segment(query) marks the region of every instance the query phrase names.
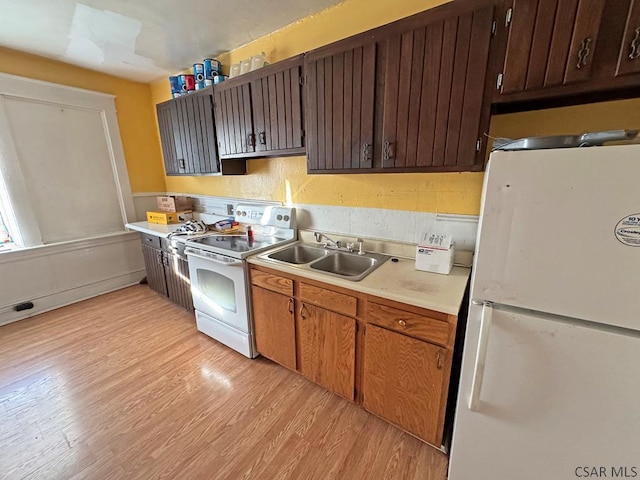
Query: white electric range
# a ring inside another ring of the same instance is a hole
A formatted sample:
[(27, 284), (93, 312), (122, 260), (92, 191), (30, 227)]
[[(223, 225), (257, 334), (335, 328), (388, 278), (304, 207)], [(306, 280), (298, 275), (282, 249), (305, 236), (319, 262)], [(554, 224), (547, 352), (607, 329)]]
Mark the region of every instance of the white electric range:
[[(240, 224), (242, 233), (209, 235), (191, 239), (187, 237), (185, 253), (187, 254), (193, 299), (198, 330), (244, 355), (250, 358), (257, 357), (252, 329), (250, 302), (250, 289), (248, 265), (245, 258), (259, 252), (297, 239), (295, 209), (287, 207), (244, 205), (237, 205), (235, 218)], [(248, 236), (245, 231), (249, 225), (253, 230), (253, 237)]]

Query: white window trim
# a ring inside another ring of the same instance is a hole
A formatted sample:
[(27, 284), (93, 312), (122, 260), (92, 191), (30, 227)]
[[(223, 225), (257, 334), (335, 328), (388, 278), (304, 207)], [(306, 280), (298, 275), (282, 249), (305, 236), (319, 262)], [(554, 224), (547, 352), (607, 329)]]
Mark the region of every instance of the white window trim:
[[(61, 85), (8, 74), (0, 73), (0, 130), (9, 128), (2, 102), (3, 97), (13, 97), (62, 106), (71, 106), (100, 112), (102, 118), (106, 139), (123, 221), (123, 232), (125, 229), (124, 225), (135, 219), (135, 209), (118, 124), (114, 95)], [(22, 245), (35, 245), (42, 244), (42, 239), (36, 220), (28, 203), (28, 197), (15, 146), (8, 135), (0, 135), (0, 166), (6, 177), (11, 180), (11, 198), (16, 199), (23, 207), (13, 204), (13, 208), (19, 211), (20, 225), (18, 243)], [(16, 219), (10, 216), (7, 221), (14, 232)], [(10, 188), (6, 185), (0, 185), (0, 193), (7, 201), (5, 188)]]

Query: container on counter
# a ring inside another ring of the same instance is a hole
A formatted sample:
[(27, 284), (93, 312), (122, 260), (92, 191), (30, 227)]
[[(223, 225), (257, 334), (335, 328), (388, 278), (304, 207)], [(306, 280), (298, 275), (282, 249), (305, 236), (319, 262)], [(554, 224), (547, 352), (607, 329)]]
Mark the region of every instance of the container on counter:
[(267, 61), (265, 52), (262, 52), (258, 55), (256, 55), (252, 57), (251, 58), (250, 70), (253, 71), (268, 65), (268, 61)]
[(213, 84), (218, 84), (224, 82), (227, 77), (221, 74), (219, 75), (214, 76), (213, 80)]
[(229, 78), (233, 78), (241, 74), (241, 67), (240, 63), (236, 63), (238, 64), (232, 64), (230, 67), (230, 71)]
[(240, 64), (240, 74), (244, 74), (250, 72), (251, 70), (251, 58), (247, 58), (249, 59), (242, 60)]
[(217, 59), (206, 58), (203, 62), (204, 66), (204, 70), (205, 80), (212, 80), (215, 74), (221, 74), (221, 64)]
[(182, 93), (184, 94), (195, 91), (195, 82), (194, 75), (190, 74), (184, 74), (179, 76), (179, 80), (181, 88)]
[(197, 63), (193, 64), (193, 72), (196, 84), (199, 83), (204, 83), (205, 77), (205, 73), (204, 64), (202, 63)]
[(169, 78), (172, 96), (174, 98), (178, 97), (182, 95), (182, 92), (178, 76), (170, 76)]

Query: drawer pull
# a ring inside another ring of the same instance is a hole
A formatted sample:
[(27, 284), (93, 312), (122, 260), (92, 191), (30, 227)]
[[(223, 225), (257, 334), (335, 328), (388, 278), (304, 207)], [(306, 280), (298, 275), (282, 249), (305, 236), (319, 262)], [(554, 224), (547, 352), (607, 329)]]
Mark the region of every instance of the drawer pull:
[(405, 327), (406, 325), (406, 321), (404, 320), (399, 320), (398, 323), (400, 326)]
[(294, 313), (293, 298), (289, 298), (288, 309), (289, 309), (289, 313), (292, 314)]
[(305, 303), (303, 303), (300, 308), (300, 316), (302, 320), (305, 320), (306, 318), (305, 314), (306, 308), (304, 304)]
[(640, 57), (640, 27), (639, 27), (635, 29), (635, 35), (630, 44), (631, 50), (629, 57), (630, 60), (634, 60), (636, 58)]
[(578, 53), (578, 60), (576, 66), (577, 69), (581, 69), (582, 67), (586, 67), (588, 62), (588, 57), (590, 53), (590, 46), (592, 42), (592, 38), (586, 37), (583, 41), (580, 49)]

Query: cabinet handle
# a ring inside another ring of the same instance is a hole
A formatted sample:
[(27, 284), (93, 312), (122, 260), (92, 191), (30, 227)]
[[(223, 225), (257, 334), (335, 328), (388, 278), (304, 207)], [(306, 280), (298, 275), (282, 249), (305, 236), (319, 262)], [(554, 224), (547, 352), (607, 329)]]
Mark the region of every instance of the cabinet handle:
[(158, 252), (156, 256), (157, 263), (162, 265), (163, 263), (163, 257), (162, 252)]
[(405, 327), (406, 325), (406, 321), (404, 320), (399, 320), (398, 323), (400, 326)]
[(266, 145), (266, 136), (265, 132), (260, 132), (258, 136), (259, 137), (259, 141), (261, 145)]
[(436, 365), (438, 369), (442, 369), (442, 356), (440, 351), (438, 351), (436, 357)]
[(306, 319), (307, 318), (304, 313), (306, 309), (304, 303), (303, 303), (300, 308), (300, 316), (302, 320)]
[(293, 298), (289, 298), (288, 309), (289, 309), (289, 313), (292, 314), (294, 313)]
[(369, 161), (371, 158), (371, 145), (368, 143), (363, 143), (362, 148), (362, 153), (363, 161)]
[(394, 154), (393, 149), (394, 144), (391, 142), (385, 141), (383, 145), (383, 159), (384, 161), (388, 161), (392, 158), (394, 158)]
[(590, 46), (592, 39), (588, 37), (582, 41), (581, 47), (578, 53), (578, 61), (576, 65), (577, 68), (580, 69), (585, 66), (586, 66), (588, 62), (587, 59), (590, 53)]
[(247, 135), (247, 146), (250, 147), (255, 147), (256, 143), (255, 134), (253, 133), (251, 133)]
[(630, 44), (631, 50), (629, 57), (630, 60), (633, 60), (639, 57), (640, 57), (640, 27), (639, 27), (635, 29), (635, 35)]
[(178, 162), (179, 162), (179, 166), (181, 169), (185, 169), (185, 160), (183, 159), (179, 159)]

